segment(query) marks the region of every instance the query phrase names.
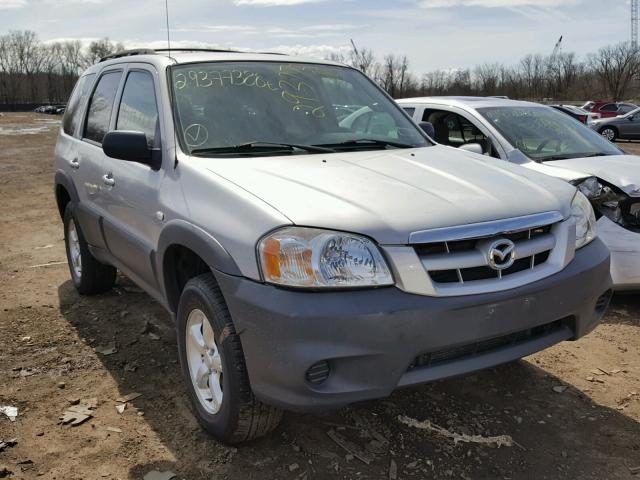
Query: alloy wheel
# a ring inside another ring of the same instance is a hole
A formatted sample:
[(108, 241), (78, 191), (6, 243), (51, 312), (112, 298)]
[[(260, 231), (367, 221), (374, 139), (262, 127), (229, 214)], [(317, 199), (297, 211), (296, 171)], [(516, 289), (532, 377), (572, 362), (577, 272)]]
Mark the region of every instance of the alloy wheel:
[(201, 405), (209, 414), (217, 414), (222, 406), (223, 396), (223, 374), (222, 359), (215, 340), (215, 334), (208, 319), (202, 310), (194, 309), (189, 314), (186, 326), (186, 353), (191, 382)]

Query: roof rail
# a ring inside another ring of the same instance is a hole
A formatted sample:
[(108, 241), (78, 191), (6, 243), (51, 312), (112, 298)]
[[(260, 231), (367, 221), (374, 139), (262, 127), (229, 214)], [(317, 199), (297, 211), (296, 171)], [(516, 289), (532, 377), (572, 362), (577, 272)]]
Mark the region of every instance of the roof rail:
[(130, 50), (122, 50), (106, 56), (102, 57), (98, 62), (105, 62), (103, 61), (124, 57), (138, 55), (152, 55), (156, 54), (156, 51), (152, 49), (132, 49)]
[(155, 52), (169, 52), (173, 51), (194, 52), (201, 52), (224, 53), (234, 53), (257, 54), (264, 54), (266, 53), (276, 55), (286, 55), (288, 54), (273, 52), (262, 52), (246, 51), (227, 49), (204, 48), (174, 47), (170, 48), (172, 49), (165, 48), (159, 49), (155, 49)]
[(184, 51), (203, 52), (212, 52), (223, 53), (227, 52), (234, 53), (246, 53), (244, 52), (235, 50), (227, 49), (200, 48), (178, 47), (172, 47), (171, 49), (167, 48), (157, 49), (154, 51), (159, 52)]

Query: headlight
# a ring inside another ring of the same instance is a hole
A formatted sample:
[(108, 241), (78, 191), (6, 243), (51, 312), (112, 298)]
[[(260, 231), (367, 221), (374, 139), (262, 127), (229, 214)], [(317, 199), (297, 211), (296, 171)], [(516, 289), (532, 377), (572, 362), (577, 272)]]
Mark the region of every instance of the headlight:
[(578, 190), (573, 198), (571, 208), (571, 215), (576, 219), (576, 250), (586, 245), (596, 238), (597, 234), (597, 231), (595, 215), (592, 207), (585, 195)]
[(264, 280), (270, 283), (294, 287), (322, 288), (327, 287), (359, 287), (393, 285), (393, 278), (385, 261), (376, 245), (368, 239), (359, 235), (319, 229), (298, 227), (288, 227), (271, 233), (258, 243), (258, 254)]

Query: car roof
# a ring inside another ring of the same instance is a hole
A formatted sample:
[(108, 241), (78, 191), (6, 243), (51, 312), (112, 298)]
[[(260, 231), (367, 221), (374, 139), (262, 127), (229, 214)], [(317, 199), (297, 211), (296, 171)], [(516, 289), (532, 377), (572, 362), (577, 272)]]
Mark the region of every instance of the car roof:
[(237, 62), (244, 61), (253, 62), (262, 61), (269, 62), (302, 63), (309, 63), (339, 66), (352, 68), (341, 63), (313, 58), (275, 53), (247, 52), (240, 51), (204, 49), (193, 48), (195, 49), (172, 49), (172, 51), (143, 49), (122, 51), (102, 58), (98, 63), (87, 69), (86, 73), (91, 73), (101, 69), (106, 66), (128, 63), (150, 63), (159, 67), (174, 65), (205, 62)]
[(470, 108), (474, 109), (486, 107), (503, 107), (526, 106), (541, 106), (541, 104), (531, 102), (491, 97), (457, 96), (433, 96), (431, 97), (421, 97), (407, 98), (396, 101), (401, 104), (424, 104), (428, 103), (462, 107), (463, 108)]

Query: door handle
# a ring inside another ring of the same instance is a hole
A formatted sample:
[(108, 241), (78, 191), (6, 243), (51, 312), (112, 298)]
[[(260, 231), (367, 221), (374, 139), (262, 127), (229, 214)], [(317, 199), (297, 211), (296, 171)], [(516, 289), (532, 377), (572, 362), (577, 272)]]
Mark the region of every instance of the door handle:
[(105, 185), (113, 187), (114, 185), (115, 187), (115, 180), (113, 177), (111, 172), (104, 175), (103, 176), (103, 181)]
[(80, 166), (78, 158), (74, 158), (74, 159), (70, 161), (70, 167), (77, 170), (79, 167)]

